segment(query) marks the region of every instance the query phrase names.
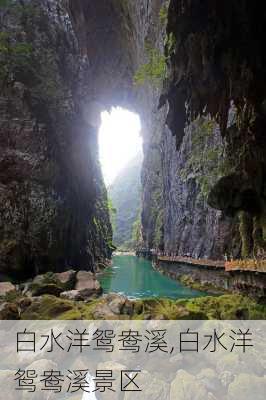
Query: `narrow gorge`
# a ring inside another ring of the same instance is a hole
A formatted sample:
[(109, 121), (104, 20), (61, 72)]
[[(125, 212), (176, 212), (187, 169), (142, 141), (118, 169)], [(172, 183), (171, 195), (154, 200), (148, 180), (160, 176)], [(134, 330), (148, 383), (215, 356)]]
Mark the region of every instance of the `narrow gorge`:
[[(265, 302), (266, 278), (266, 135), (266, 81), (265, 76), (266, 58), (264, 34), (266, 21), (266, 5), (262, 2), (219, 0), (20, 0), (0, 0), (0, 282), (21, 283), (43, 274), (61, 274), (74, 269), (77, 282), (69, 286), (75, 291), (80, 279), (78, 274), (98, 273), (108, 266), (116, 248), (113, 239), (109, 201), (99, 159), (98, 133), (101, 123), (101, 113), (119, 106), (139, 115), (142, 127), (143, 161), (141, 173), (140, 232), (134, 250), (152, 252), (163, 257), (185, 257), (189, 259), (228, 263), (228, 267), (252, 271), (242, 279), (236, 274), (228, 285), (224, 272), (210, 280), (222, 289), (259, 294), (259, 302)], [(170, 265), (157, 265), (158, 269), (175, 279), (181, 277)], [(182, 283), (190, 284), (193, 279), (201, 283), (200, 272), (194, 273), (193, 268), (183, 271), (189, 278)], [(56, 296), (69, 288), (64, 282), (55, 288)], [(94, 280), (90, 291), (101, 292)], [(209, 284), (209, 275), (202, 273), (202, 280)], [(55, 285), (54, 277), (44, 285)]]

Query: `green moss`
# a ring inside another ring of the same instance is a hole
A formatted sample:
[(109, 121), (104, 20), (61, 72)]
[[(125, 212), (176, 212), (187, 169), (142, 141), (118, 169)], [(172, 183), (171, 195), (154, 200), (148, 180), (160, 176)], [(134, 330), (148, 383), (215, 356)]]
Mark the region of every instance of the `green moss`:
[(164, 215), (164, 210), (162, 209), (160, 209), (156, 218), (155, 228), (154, 237), (154, 241), (153, 241), (155, 248), (160, 248), (163, 241), (163, 229), (164, 223), (163, 219)]
[(211, 141), (215, 131), (216, 123), (212, 120), (201, 117), (196, 120), (193, 125), (192, 150), (188, 158), (184, 167), (180, 172), (180, 176), (183, 181), (186, 181), (192, 177), (194, 178), (200, 189), (201, 195), (206, 199), (213, 185), (225, 174), (229, 173), (231, 166), (229, 160), (224, 158), (225, 149), (224, 145), (218, 144), (214, 145)]
[(58, 317), (64, 313), (73, 309), (73, 303), (69, 301), (57, 298), (57, 297), (49, 295), (44, 295), (33, 302), (22, 315), (22, 319), (29, 320), (33, 320), (37, 319), (44, 320), (54, 319), (58, 319)]
[(253, 228), (253, 224), (252, 217), (247, 213), (243, 211), (242, 210), (239, 214), (239, 219), (240, 223), (239, 225), (239, 229), (242, 245), (241, 250), (241, 254), (243, 258), (247, 258), (250, 256), (253, 246), (252, 232)]
[(4, 301), (13, 303), (14, 302), (15, 302), (21, 299), (22, 297), (23, 299), (23, 296), (21, 292), (15, 290), (13, 291), (12, 291), (6, 294), (4, 298)]
[(152, 47), (149, 43), (146, 43), (145, 48), (148, 60), (145, 64), (141, 65), (135, 74), (134, 79), (134, 84), (138, 86), (144, 85), (145, 83), (149, 83), (156, 87), (160, 87), (163, 81), (166, 77), (166, 59), (164, 55), (157, 49)]
[[(258, 304), (253, 300), (246, 296), (238, 295), (225, 295), (217, 297), (210, 296), (185, 300), (157, 299), (144, 299), (134, 301), (134, 312), (132, 316), (122, 315), (115, 317), (118, 319), (128, 319), (139, 320), (150, 319), (183, 320), (192, 319), (196, 320), (203, 319), (216, 319), (221, 320), (248, 319), (252, 320), (261, 319), (266, 319), (266, 306)], [(33, 320), (37, 319), (46, 320), (52, 319), (63, 320), (90, 320), (94, 319), (94, 313), (96, 306), (105, 305), (103, 298), (94, 300), (88, 303), (71, 301), (62, 299), (49, 295), (45, 295), (35, 300), (23, 313), (21, 318), (25, 320)]]
[(265, 319), (266, 313), (266, 307), (258, 304), (253, 300), (246, 296), (236, 295), (224, 295), (217, 297), (204, 297), (200, 298), (192, 299), (184, 303), (184, 301), (180, 301), (178, 302), (185, 305), (187, 310), (194, 313), (201, 312), (205, 314), (208, 319), (232, 320), (237, 319)]
[(155, 299), (145, 299), (136, 303), (140, 302), (139, 314), (134, 312), (132, 319), (144, 319), (147, 315), (152, 318), (161, 317), (159, 318), (174, 320), (181, 319), (227, 319), (231, 320), (238, 319), (265, 319), (266, 315), (266, 306), (257, 304), (255, 301), (245, 296), (237, 295), (225, 295), (217, 297), (211, 297), (211, 296), (185, 300)]
[(88, 303), (80, 302), (76, 302), (59, 298), (51, 295), (44, 295), (33, 302), (23, 313), (21, 317), (24, 320), (36, 320), (34, 319), (47, 320), (53, 319), (60, 320), (72, 320), (93, 319), (93, 311), (99, 300), (92, 301)]
[(189, 287), (195, 290), (203, 291), (212, 294), (221, 294), (226, 292), (226, 290), (215, 286), (209, 283), (202, 284), (202, 283), (193, 279), (188, 275), (182, 275), (178, 280), (184, 285)]
[(167, 24), (168, 17), (168, 13), (169, 3), (171, 1), (166, 1), (162, 6), (159, 12), (159, 20), (161, 25), (164, 26)]
[(73, 289), (75, 278), (73, 274), (73, 280), (68, 281), (67, 283), (63, 283), (58, 280), (53, 272), (47, 272), (46, 274), (39, 276), (37, 280), (33, 281), (29, 286), (29, 290), (32, 294), (34, 296), (40, 296), (45, 294), (49, 294), (57, 296), (63, 291), (69, 290)]
[(0, 33), (0, 84), (5, 85), (13, 81), (19, 77), (22, 72), (31, 70), (32, 62), (33, 47), (31, 43), (21, 38), (19, 23), (20, 24), (23, 20), (27, 11), (29, 13), (32, 7), (28, 7), (28, 5), (21, 4), (17, 4), (13, 1), (3, 0), (0, 3), (0, 9), (5, 9), (5, 17), (7, 20), (10, 16), (15, 17), (18, 22), (18, 26), (13, 25), (11, 30), (10, 28), (8, 32), (3, 30)]

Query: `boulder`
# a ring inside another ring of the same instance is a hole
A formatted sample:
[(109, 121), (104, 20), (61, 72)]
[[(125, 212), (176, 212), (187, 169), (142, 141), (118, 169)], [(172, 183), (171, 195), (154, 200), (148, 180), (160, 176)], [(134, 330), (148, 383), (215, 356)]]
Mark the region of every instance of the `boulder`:
[(134, 303), (126, 298), (127, 297), (114, 293), (110, 293), (104, 297), (102, 302), (95, 307), (94, 314), (94, 319), (114, 319), (121, 315), (127, 315), (131, 316), (134, 312)]
[(86, 290), (87, 296), (90, 292), (92, 296), (93, 295), (95, 294), (99, 295), (102, 293), (102, 289), (100, 284), (93, 273), (86, 271), (79, 271), (76, 276), (76, 281), (75, 290), (81, 291)]
[(66, 289), (73, 289), (75, 284), (76, 271), (73, 270), (69, 270), (61, 273), (55, 273), (54, 275), (55, 279), (63, 285), (64, 285)]
[(31, 296), (36, 297), (34, 296), (39, 296), (47, 294), (57, 296), (57, 298), (64, 289), (62, 288), (56, 284), (52, 283), (46, 283), (48, 284), (36, 285), (34, 284), (30, 286), (30, 290)]
[(79, 295), (79, 291), (77, 290), (68, 290), (70, 291), (65, 291), (60, 294), (60, 297), (66, 299), (73, 301), (77, 301), (81, 300), (80, 296)]
[(15, 291), (16, 291), (16, 287), (10, 282), (0, 282), (0, 297), (4, 297), (9, 293)]
[(110, 310), (115, 314), (120, 315), (125, 304), (126, 300), (126, 299), (121, 296), (118, 296), (112, 300), (107, 304)]
[(113, 313), (110, 309), (107, 304), (98, 304), (93, 312), (93, 318), (95, 319), (99, 319), (108, 320), (117, 319), (117, 315)]
[(18, 306), (16, 304), (12, 303), (5, 302), (0, 305), (0, 320), (16, 320), (20, 319)]
[(94, 299), (98, 297), (99, 293), (95, 292), (94, 293), (89, 289), (78, 290), (74, 289), (74, 290), (65, 291), (60, 294), (60, 297), (66, 299), (73, 301), (88, 301)]
[[(55, 274), (51, 272), (41, 275), (37, 275), (33, 280), (28, 286), (27, 290), (27, 294), (29, 294), (32, 296), (39, 296), (47, 294), (48, 295), (53, 295), (59, 297), (62, 292), (68, 289), (68, 284), (69, 286), (70, 279), (73, 279), (73, 272), (67, 271), (67, 273), (59, 274)], [(74, 281), (73, 284), (74, 286)]]
[(24, 312), (27, 308), (31, 306), (32, 302), (32, 299), (29, 297), (23, 297), (17, 301), (18, 309), (19, 307), (20, 312)]

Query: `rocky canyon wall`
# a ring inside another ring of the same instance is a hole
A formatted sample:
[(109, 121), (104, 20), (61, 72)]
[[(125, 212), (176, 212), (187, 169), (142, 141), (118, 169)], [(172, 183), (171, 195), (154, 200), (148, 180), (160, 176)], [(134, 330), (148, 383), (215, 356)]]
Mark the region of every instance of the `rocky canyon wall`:
[(88, 99), (87, 72), (90, 60), (81, 52), (64, 1), (34, 1), (22, 2), (7, 2), (0, 9), (1, 26), (0, 47), (1, 86), (0, 103), (0, 271), (2, 275), (23, 277), (50, 270), (61, 270), (72, 266), (78, 269), (93, 269), (111, 255), (112, 236), (107, 207), (107, 198), (98, 160), (97, 141), (97, 129), (84, 114), (84, 105)]
[[(198, 257), (221, 258), (227, 255), (240, 256), (240, 240), (238, 232), (238, 223), (236, 218), (211, 208), (207, 203), (207, 195), (212, 186), (222, 174), (223, 164), (223, 151), (226, 146), (221, 137), (218, 125), (213, 122), (210, 118), (205, 120), (198, 119), (194, 121), (185, 128), (185, 116), (178, 104), (179, 99), (170, 96), (172, 88), (170, 81), (173, 72), (168, 53), (173, 50), (175, 43), (166, 28), (169, 16), (168, 11), (169, 1), (156, 2), (152, 1), (148, 5), (148, 14), (152, 17), (146, 21), (147, 30), (143, 39), (143, 54), (138, 64), (149, 66), (146, 76), (138, 87), (138, 92), (142, 92), (141, 99), (145, 113), (141, 119), (145, 122), (143, 131), (144, 145), (144, 159), (142, 175), (143, 196), (142, 201), (143, 205), (142, 216), (144, 246), (150, 248), (158, 248), (168, 253)], [(152, 80), (152, 69), (158, 68), (159, 62), (165, 62), (165, 70), (161, 68), (161, 77)], [(157, 58), (152, 63), (149, 58), (150, 47), (157, 52)], [(176, 146), (176, 131), (181, 135), (179, 146)], [(148, 43), (149, 47), (144, 46)]]
[[(226, 216), (239, 218), (239, 240), (242, 257), (265, 257), (265, 235), (266, 231), (265, 220), (265, 166), (266, 152), (265, 129), (266, 125), (265, 102), (266, 87), (265, 72), (265, 43), (264, 38), (266, 8), (263, 2), (255, 3), (245, 0), (237, 2), (225, 1), (221, 2), (212, 0), (196, 1), (171, 0), (169, 7), (167, 32), (172, 42), (171, 51), (168, 52), (168, 63), (169, 67), (168, 86), (164, 96), (170, 106), (167, 121), (179, 149), (185, 135), (185, 124), (189, 124), (200, 115), (208, 115), (220, 124), (221, 134), (227, 146), (225, 156), (227, 167), (210, 189), (208, 200), (209, 206), (222, 211)], [(231, 121), (232, 107), (236, 117)]]
[[(70, 266), (76, 269), (93, 269), (111, 255), (112, 235), (107, 206), (107, 197), (100, 170), (97, 139), (101, 111), (118, 105), (139, 113), (143, 126), (144, 160), (142, 174), (142, 230), (144, 245), (183, 255), (218, 258), (227, 254), (249, 256), (253, 253), (263, 255), (265, 250), (265, 80), (264, 76), (265, 56), (263, 37), (265, 6), (256, 7), (246, 0), (241, 0), (238, 8), (230, 2), (166, 0), (61, 0), (29, 0), (22, 2), (4, 1), (0, 11), (0, 85), (0, 270), (2, 275), (31, 275), (42, 271), (64, 269)], [(228, 110), (236, 107), (236, 119), (228, 125)]]

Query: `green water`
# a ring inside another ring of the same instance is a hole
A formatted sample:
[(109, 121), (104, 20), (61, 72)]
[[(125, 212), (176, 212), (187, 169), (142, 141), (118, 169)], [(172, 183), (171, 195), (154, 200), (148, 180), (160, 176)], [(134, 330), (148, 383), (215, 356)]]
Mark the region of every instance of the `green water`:
[(114, 292), (120, 293), (133, 298), (140, 298), (155, 297), (170, 298), (174, 299), (179, 298), (190, 298), (206, 295), (202, 292), (193, 290), (169, 278), (154, 270), (150, 261), (133, 256), (115, 256), (113, 259), (113, 265), (100, 275), (99, 279), (105, 293)]

